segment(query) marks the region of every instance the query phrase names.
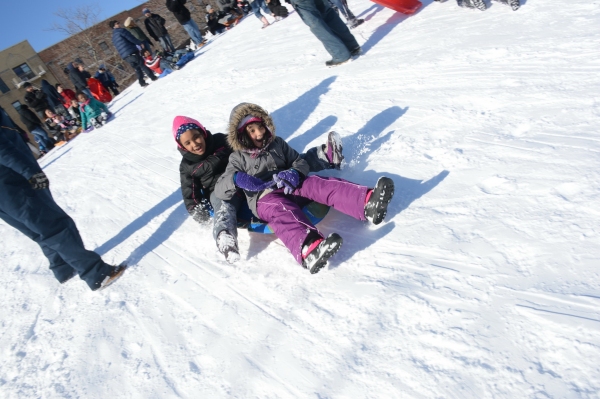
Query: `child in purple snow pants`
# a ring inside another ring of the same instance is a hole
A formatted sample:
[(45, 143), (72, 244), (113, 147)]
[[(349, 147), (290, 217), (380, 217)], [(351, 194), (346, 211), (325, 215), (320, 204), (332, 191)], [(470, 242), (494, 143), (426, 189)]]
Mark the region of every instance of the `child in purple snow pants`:
[(257, 210), (259, 218), (265, 220), (290, 251), (298, 263), (302, 264), (303, 260), (301, 251), (306, 238), (312, 233), (323, 239), (321, 233), (310, 222), (302, 210), (304, 206), (313, 201), (328, 205), (341, 212), (360, 220), (365, 220), (365, 200), (369, 189), (365, 186), (361, 186), (342, 179), (324, 177), (313, 175), (303, 180), (302, 184), (289, 194), (285, 194), (283, 189), (275, 190), (258, 199)]
[[(243, 103), (234, 108), (230, 116), (228, 142), (234, 151), (230, 156), (228, 166), (217, 182), (216, 195), (223, 200), (229, 200), (239, 187), (244, 191), (250, 208), (256, 216), (267, 222), (298, 262), (314, 274), (326, 265), (328, 259), (339, 250), (343, 240), (336, 232), (325, 238), (302, 211), (303, 207), (313, 201), (324, 204), (359, 220), (368, 220), (375, 224), (382, 223), (394, 191), (393, 181), (386, 177), (380, 177), (373, 189), (341, 179), (313, 175), (307, 177), (309, 169), (305, 160), (281, 138), (276, 136), (273, 120), (263, 108), (255, 104)], [(342, 147), (333, 145), (331, 157), (335, 159), (337, 150), (341, 158)]]

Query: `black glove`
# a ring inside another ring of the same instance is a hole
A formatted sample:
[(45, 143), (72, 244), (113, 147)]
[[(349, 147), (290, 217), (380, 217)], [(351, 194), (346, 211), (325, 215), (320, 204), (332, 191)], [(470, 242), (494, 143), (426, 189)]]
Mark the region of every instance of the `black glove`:
[(209, 221), (213, 214), (213, 209), (210, 203), (207, 199), (202, 199), (199, 205), (197, 205), (189, 211), (190, 214), (195, 221), (202, 224)]
[(38, 190), (45, 189), (49, 188), (49, 181), (47, 177), (44, 172), (39, 172), (41, 173), (34, 174), (29, 180), (29, 182), (34, 190)]

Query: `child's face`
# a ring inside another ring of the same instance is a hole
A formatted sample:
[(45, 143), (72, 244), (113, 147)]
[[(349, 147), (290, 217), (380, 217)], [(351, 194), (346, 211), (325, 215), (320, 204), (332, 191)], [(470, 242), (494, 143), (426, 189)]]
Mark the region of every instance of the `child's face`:
[(80, 102), (84, 102), (88, 99), (87, 98), (84, 94), (79, 94), (77, 97), (78, 101)]
[(256, 123), (250, 123), (246, 128), (247, 134), (251, 139), (254, 145), (258, 148), (262, 148), (264, 145), (264, 138), (266, 130), (262, 124)]
[(146, 49), (143, 53), (144, 58), (145, 57), (149, 57), (150, 56), (150, 52), (147, 50)]
[(72, 99), (71, 101), (71, 105), (77, 107), (79, 103), (78, 102), (76, 99)]
[(47, 117), (52, 118), (56, 116), (55, 113), (50, 110), (45, 110), (45, 113)]
[(203, 155), (206, 150), (206, 143), (204, 137), (204, 135), (197, 130), (192, 129), (184, 132), (180, 137), (180, 142), (183, 147), (188, 151), (194, 154), (199, 155)]
[(61, 86), (57, 86), (56, 89), (59, 94), (63, 92), (63, 88)]

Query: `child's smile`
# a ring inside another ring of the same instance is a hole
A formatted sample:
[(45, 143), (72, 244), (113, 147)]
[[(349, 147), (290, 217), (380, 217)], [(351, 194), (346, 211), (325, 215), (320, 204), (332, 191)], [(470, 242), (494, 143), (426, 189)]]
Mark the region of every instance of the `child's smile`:
[(182, 146), (188, 151), (194, 154), (199, 155), (203, 155), (206, 150), (206, 143), (203, 135), (199, 131), (194, 129), (190, 129), (181, 134), (179, 139)]

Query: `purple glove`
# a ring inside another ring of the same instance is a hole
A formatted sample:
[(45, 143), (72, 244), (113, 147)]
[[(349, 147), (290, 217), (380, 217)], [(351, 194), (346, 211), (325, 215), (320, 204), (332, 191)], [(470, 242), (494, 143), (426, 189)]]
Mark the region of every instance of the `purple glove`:
[(300, 177), (298, 173), (295, 169), (287, 169), (289, 170), (282, 171), (272, 177), (275, 183), (276, 183), (278, 188), (284, 188), (284, 194), (291, 194), (298, 186), (300, 181)]
[(270, 181), (264, 182), (260, 179), (256, 177), (247, 174), (243, 172), (237, 172), (234, 176), (234, 184), (238, 187), (244, 190), (253, 192), (257, 192), (262, 191), (275, 185), (275, 181)]

